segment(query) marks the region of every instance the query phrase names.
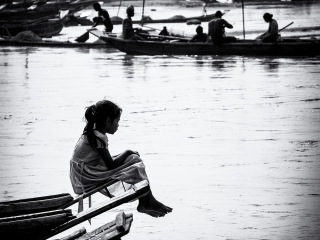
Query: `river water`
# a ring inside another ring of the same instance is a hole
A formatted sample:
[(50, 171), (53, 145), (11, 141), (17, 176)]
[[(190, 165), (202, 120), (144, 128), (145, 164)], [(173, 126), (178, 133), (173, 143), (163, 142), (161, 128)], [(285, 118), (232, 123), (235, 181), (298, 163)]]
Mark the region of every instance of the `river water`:
[[(62, 193), (67, 192), (74, 195), (69, 180), (69, 160), (74, 146), (84, 127), (83, 116), (86, 107), (103, 98), (113, 100), (124, 109), (118, 133), (109, 137), (110, 153), (115, 154), (126, 149), (131, 149), (139, 151), (147, 169), (154, 195), (175, 210), (163, 218), (155, 219), (135, 211), (136, 202), (124, 204), (93, 219), (91, 225), (85, 223), (88, 229), (93, 229), (114, 218), (119, 211), (135, 214), (131, 232), (123, 239), (207, 239), (319, 239), (320, 233), (320, 104), (320, 57), (301, 58), (222, 56), (136, 56), (126, 55), (114, 49), (69, 49), (26, 47), (1, 47), (0, 52), (0, 184), (0, 201)], [(318, 6), (302, 5), (298, 8), (267, 9), (281, 16), (296, 10), (305, 13), (296, 20), (303, 23), (316, 18), (312, 13), (319, 12)], [(63, 33), (75, 33), (76, 28), (66, 28)], [(183, 9), (185, 16), (195, 10)], [(101, 200), (102, 196), (96, 196), (93, 201)]]

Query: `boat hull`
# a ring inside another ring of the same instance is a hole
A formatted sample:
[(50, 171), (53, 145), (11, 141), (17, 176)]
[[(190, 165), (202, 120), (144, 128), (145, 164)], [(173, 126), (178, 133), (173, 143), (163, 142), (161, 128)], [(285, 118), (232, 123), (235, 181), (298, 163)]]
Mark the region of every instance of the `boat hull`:
[(320, 55), (320, 41), (283, 42), (271, 43), (260, 43), (253, 40), (241, 41), (233, 43), (228, 43), (218, 46), (211, 43), (199, 43), (179, 42), (157, 41), (145, 41), (127, 40), (105, 36), (101, 36), (100, 39), (104, 41), (111, 46), (119, 50), (128, 54), (149, 55), (236, 55), (269, 56), (309, 56)]
[(14, 25), (0, 26), (0, 35), (2, 36), (6, 36), (10, 37), (11, 34), (11, 36), (15, 36), (19, 33), (25, 31), (31, 31), (41, 38), (50, 38), (50, 37), (58, 35), (62, 30), (64, 26), (63, 27), (63, 23), (64, 19), (53, 19), (51, 20), (50, 20), (38, 23), (26, 24), (22, 25), (18, 24)]

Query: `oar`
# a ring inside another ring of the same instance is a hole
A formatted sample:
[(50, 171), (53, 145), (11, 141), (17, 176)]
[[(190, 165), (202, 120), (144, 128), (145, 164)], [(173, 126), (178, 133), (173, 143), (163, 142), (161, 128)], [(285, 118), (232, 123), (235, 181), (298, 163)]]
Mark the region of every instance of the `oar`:
[(287, 25), (279, 30), (277, 31), (279, 32), (285, 29), (294, 23), (295, 22), (291, 22), (291, 23)]

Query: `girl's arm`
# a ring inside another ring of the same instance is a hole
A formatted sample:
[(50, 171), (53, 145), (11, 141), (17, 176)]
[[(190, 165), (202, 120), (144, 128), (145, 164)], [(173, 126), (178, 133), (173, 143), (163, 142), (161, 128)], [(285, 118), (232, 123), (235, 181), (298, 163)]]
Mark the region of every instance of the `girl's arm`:
[(112, 170), (122, 165), (126, 158), (132, 154), (137, 154), (139, 157), (139, 154), (138, 153), (131, 150), (127, 150), (114, 157), (111, 156), (107, 148), (98, 148), (97, 150), (102, 158), (108, 169)]

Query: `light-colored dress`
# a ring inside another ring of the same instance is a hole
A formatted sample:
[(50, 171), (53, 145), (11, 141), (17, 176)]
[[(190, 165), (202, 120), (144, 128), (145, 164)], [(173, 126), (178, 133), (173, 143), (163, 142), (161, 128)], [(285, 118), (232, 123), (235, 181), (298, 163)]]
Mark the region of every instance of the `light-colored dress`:
[[(146, 174), (145, 167), (139, 156), (133, 154), (127, 157), (122, 166), (115, 169), (109, 170), (106, 166), (98, 151), (90, 146), (86, 135), (82, 135), (76, 145), (70, 163), (70, 178), (73, 189), (76, 194), (81, 194), (85, 192), (89, 189), (91, 189), (110, 179), (120, 180), (128, 184), (134, 184), (144, 180), (148, 180)], [(97, 148), (108, 148), (108, 140), (107, 136), (95, 130), (93, 131), (97, 138)], [(110, 189), (114, 192), (115, 190)], [(117, 195), (112, 193), (111, 193), (113, 195)]]

